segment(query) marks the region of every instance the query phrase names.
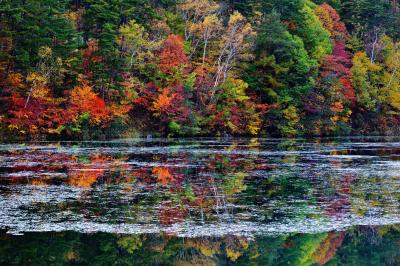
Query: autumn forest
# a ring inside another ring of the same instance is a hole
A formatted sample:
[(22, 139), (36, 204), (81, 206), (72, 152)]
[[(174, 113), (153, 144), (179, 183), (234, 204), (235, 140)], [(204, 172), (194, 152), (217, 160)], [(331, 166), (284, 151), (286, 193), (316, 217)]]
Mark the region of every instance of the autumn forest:
[(2, 0), (0, 4), (0, 140), (106, 139), (118, 137), (159, 136), (273, 136), (282, 137), (360, 135), (392, 135), (400, 133), (400, 4), (397, 0), (333, 0), (329, 1), (295, 0), (99, 0)]

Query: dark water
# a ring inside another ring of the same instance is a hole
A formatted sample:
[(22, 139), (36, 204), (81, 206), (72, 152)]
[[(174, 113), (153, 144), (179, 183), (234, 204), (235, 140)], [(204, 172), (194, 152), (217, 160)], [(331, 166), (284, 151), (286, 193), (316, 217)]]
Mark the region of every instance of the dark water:
[(400, 138), (354, 138), (350, 139), (299, 140), (241, 139), (161, 140), (129, 140), (105, 142), (5, 144), (0, 146), (0, 265), (88, 265), (286, 265), (400, 265)]

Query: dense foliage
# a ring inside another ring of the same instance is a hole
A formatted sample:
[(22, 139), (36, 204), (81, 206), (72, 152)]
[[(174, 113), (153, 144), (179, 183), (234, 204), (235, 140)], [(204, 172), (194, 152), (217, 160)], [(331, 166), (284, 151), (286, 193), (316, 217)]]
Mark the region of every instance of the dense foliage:
[(239, 1), (189, 0), (146, 1), (142, 0), (47, 0), (2, 0), (0, 4), (0, 135), (4, 138), (101, 138), (147, 134), (176, 136), (233, 135), (265, 135), (284, 136), (364, 134), (397, 134), (400, 122), (400, 3), (395, 0), (333, 0), (329, 1), (293, 0), (243, 0)]
[(273, 237), (261, 236), (254, 239), (237, 236), (188, 238), (184, 239), (162, 234), (132, 235), (98, 233), (92, 234), (81, 234), (76, 232), (48, 233), (28, 233), (23, 235), (13, 236), (0, 232), (2, 243), (0, 247), (0, 263), (7, 265), (107, 265), (113, 264), (124, 265), (152, 265), (155, 261), (160, 265), (297, 265), (305, 266), (324, 265), (397, 265), (400, 260), (398, 251), (400, 235), (398, 226), (384, 226), (376, 230), (372, 228), (352, 228), (346, 233), (292, 234), (285, 236), (277, 236)]

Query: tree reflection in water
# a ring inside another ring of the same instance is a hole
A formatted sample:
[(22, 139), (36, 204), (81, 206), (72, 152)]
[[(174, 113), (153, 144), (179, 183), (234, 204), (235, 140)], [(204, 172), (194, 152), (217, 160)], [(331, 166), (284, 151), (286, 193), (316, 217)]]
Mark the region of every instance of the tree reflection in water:
[(101, 233), (87, 234), (82, 234), (74, 232), (52, 233), (27, 233), (23, 235), (13, 236), (4, 233), (0, 233), (0, 264), (5, 265), (17, 264), (22, 265), (324, 265), (329, 262), (329, 265), (400, 265), (400, 228), (395, 226), (372, 227), (354, 227), (344, 232), (338, 233), (300, 234), (284, 235), (272, 237), (262, 236), (249, 239), (244, 237), (236, 236), (214, 237), (180, 238), (164, 234), (158, 235), (125, 235)]
[[(232, 139), (126, 141), (83, 143), (35, 143), (24, 145), (0, 145), (0, 227), (5, 230), (1, 235), (0, 264), (86, 264), (90, 263), (111, 264), (213, 265), (238, 264), (281, 265), (344, 264), (355, 265), (384, 264), (399, 265), (399, 227), (400, 222), (399, 197), (400, 143), (395, 139), (369, 138), (367, 139), (298, 140)], [(11, 235), (26, 232), (21, 236)]]

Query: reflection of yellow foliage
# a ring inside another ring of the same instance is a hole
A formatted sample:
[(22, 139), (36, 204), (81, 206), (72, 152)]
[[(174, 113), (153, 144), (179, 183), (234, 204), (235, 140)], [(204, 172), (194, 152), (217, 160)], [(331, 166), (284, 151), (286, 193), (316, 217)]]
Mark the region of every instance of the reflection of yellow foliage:
[(230, 248), (226, 248), (226, 253), (228, 258), (233, 262), (234, 262), (243, 254), (240, 251), (236, 251), (236, 250)]
[(47, 186), (47, 183), (42, 180), (34, 180), (30, 183), (34, 186)]
[(142, 241), (139, 235), (130, 235), (132, 236), (128, 236), (120, 238), (117, 243), (121, 248), (125, 249), (128, 253), (132, 254), (135, 252), (133, 251), (139, 250), (142, 246)]
[(377, 230), (378, 235), (382, 237), (383, 236), (391, 230), (394, 229), (390, 226), (381, 226), (383, 227), (379, 227)]
[(226, 195), (232, 195), (236, 193), (238, 193), (246, 189), (248, 187), (244, 184), (244, 180), (248, 175), (248, 174), (241, 172), (237, 172), (239, 173), (235, 173), (232, 177), (228, 177), (228, 178), (224, 180), (223, 188)]
[(246, 239), (243, 238), (239, 239), (239, 242), (243, 249), (246, 249), (244, 250), (248, 249), (249, 245), (249, 241)]
[(72, 250), (67, 252), (64, 255), (65, 260), (68, 261), (77, 261), (79, 257), (79, 254)]
[(158, 252), (163, 252), (165, 248), (168, 243), (167, 239), (163, 239), (162, 242), (155, 242), (155, 243), (153, 242), (150, 248), (151, 248), (151, 250)]
[(190, 248), (194, 248), (198, 250), (204, 255), (208, 257), (211, 257), (218, 253), (220, 247), (220, 243), (216, 242), (214, 242), (203, 240), (189, 239), (185, 242), (185, 246)]
[(201, 266), (212, 266), (217, 265), (216, 262), (215, 262), (209, 258), (201, 256), (195, 256), (189, 261), (181, 261), (183, 260), (177, 261), (174, 264), (174, 265), (179, 266), (194, 266), (192, 265)]
[(255, 150), (258, 151), (259, 149), (261, 144), (260, 143), (258, 139), (259, 138), (252, 138), (248, 144), (251, 150)]

